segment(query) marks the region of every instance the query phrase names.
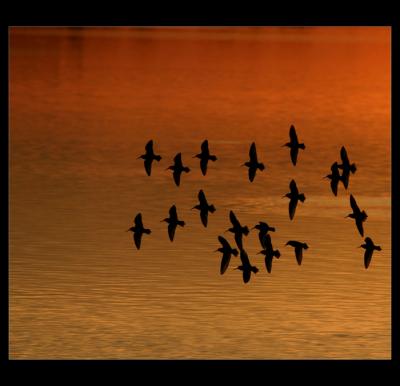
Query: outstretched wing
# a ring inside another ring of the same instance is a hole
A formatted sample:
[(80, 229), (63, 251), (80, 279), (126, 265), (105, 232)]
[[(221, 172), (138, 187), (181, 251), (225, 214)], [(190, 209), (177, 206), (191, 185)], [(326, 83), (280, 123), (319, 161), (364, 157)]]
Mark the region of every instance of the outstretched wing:
[(347, 152), (344, 146), (343, 145), (340, 151), (340, 154), (342, 161), (343, 166), (345, 164), (349, 164), (349, 160), (347, 154)]
[(296, 147), (292, 147), (290, 151), (291, 160), (294, 166), (296, 165), (297, 161), (298, 152), (298, 148)]
[(175, 166), (182, 167), (182, 164), (181, 153), (177, 153), (177, 154), (174, 158), (174, 160)]
[(223, 254), (221, 261), (220, 271), (221, 275), (225, 272), (229, 265), (231, 257), (231, 253), (229, 252), (227, 252)]
[(241, 227), (241, 226), (235, 215), (233, 211), (231, 209), (229, 217), (231, 222), (234, 227)]
[(176, 224), (170, 223), (168, 226), (168, 234), (171, 241), (173, 241), (175, 233), (176, 228)]
[(204, 140), (201, 145), (201, 149), (202, 153), (208, 153), (209, 151), (208, 144), (208, 140)]
[(153, 140), (151, 140), (145, 145), (145, 149), (147, 153), (151, 153), (152, 155), (153, 151)]
[(135, 218), (134, 220), (135, 226), (135, 227), (142, 228), (143, 226), (142, 220), (142, 216), (141, 213), (138, 213)]
[(224, 237), (220, 236), (218, 236), (218, 239), (221, 244), (222, 245), (224, 249), (231, 249), (231, 248), (228, 242)]
[(272, 267), (272, 263), (273, 257), (269, 255), (267, 256), (265, 256), (265, 262), (266, 268), (269, 274), (270, 272), (271, 274)]
[(208, 204), (203, 190), (200, 190), (198, 194), (198, 198), (201, 206), (206, 206), (204, 207), (208, 206)]
[(249, 174), (249, 178), (250, 182), (253, 182), (254, 178), (255, 178), (256, 172), (257, 169), (253, 167), (249, 167), (248, 174)]
[(207, 227), (208, 217), (208, 211), (207, 209), (203, 211), (202, 209), (200, 212), (200, 216), (202, 223), (205, 226), (203, 227)]
[(289, 186), (290, 190), (292, 194), (297, 195), (298, 193), (298, 189), (296, 183), (294, 179), (292, 179)]
[(364, 233), (362, 221), (360, 221), (357, 217), (356, 221), (356, 225), (359, 232), (361, 236), (364, 236)]
[(364, 256), (364, 265), (366, 269), (368, 268), (372, 258), (373, 250), (374, 249), (366, 249)]
[(338, 182), (340, 181), (336, 180), (338, 179), (332, 178), (330, 183), (331, 189), (334, 195), (337, 196)]
[(289, 215), (291, 221), (294, 217), (297, 205), (298, 200), (296, 199), (291, 199), (289, 203)]
[(250, 263), (249, 258), (246, 251), (242, 249), (241, 249), (240, 253), (240, 257), (243, 267), (246, 268), (251, 266)]
[(267, 250), (272, 251), (272, 245), (271, 236), (268, 234), (266, 234), (263, 239), (263, 241), (262, 245), (266, 251)]
[(142, 233), (140, 232), (135, 232), (133, 236), (135, 244), (138, 250), (139, 250), (141, 245)]
[(249, 282), (251, 275), (251, 271), (248, 269), (243, 269), (243, 279), (244, 283), (245, 283)]
[(174, 223), (177, 219), (177, 210), (175, 205), (174, 205), (170, 207), (169, 214), (170, 218)]
[(355, 214), (360, 212), (360, 210), (357, 204), (355, 199), (351, 193), (350, 198), (350, 204), (352, 209)]
[(298, 140), (294, 125), (291, 125), (289, 132), (290, 139), (292, 143), (297, 144), (298, 142)]
[(295, 252), (296, 258), (298, 265), (301, 265), (303, 255), (303, 251), (301, 246), (297, 246), (296, 248), (295, 246)]
[(200, 161), (200, 167), (203, 175), (206, 175), (207, 169), (208, 159), (206, 158), (202, 158)]
[(153, 159), (151, 158), (146, 158), (144, 162), (144, 164), (145, 170), (148, 176), (152, 175), (151, 174), (151, 167)]
[(181, 171), (174, 170), (173, 173), (173, 177), (174, 181), (177, 186), (180, 186), (180, 183)]
[(249, 152), (250, 160), (250, 162), (254, 163), (258, 163), (256, 150), (256, 146), (254, 142), (251, 145)]

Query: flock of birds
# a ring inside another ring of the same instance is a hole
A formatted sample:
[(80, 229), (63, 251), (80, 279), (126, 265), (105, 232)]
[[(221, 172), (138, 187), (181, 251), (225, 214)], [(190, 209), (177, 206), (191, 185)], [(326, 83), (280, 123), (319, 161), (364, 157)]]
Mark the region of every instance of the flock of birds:
[[(224, 274), (228, 267), (232, 256), (240, 256), (241, 264), (234, 269), (242, 270), (244, 283), (250, 282), (251, 273), (257, 273), (259, 269), (251, 264), (247, 253), (243, 247), (243, 236), (249, 235), (249, 227), (241, 225), (232, 209), (228, 215), (233, 226), (226, 231), (233, 233), (235, 242), (238, 249), (232, 247), (224, 237), (218, 236), (221, 247), (215, 250), (222, 253), (222, 258), (220, 266), (220, 273)], [(324, 177), (329, 179), (332, 192), (336, 197), (340, 181), (347, 191), (350, 175), (356, 172), (356, 165), (350, 163), (346, 150), (343, 145), (339, 153), (342, 163), (334, 162), (331, 167), (331, 173)], [(273, 257), (280, 259), (280, 251), (273, 248), (270, 232), (275, 232), (275, 228), (270, 226), (265, 222), (260, 222), (252, 228), (259, 230), (259, 239), (262, 249), (259, 253), (265, 255), (265, 264), (267, 272), (271, 274)], [(247, 167), (249, 181), (253, 183), (257, 170), (262, 171), (266, 168), (263, 163), (258, 161), (255, 142), (250, 145), (249, 160), (242, 165)], [(298, 203), (306, 200), (304, 193), (299, 193), (296, 182), (292, 179), (289, 185), (290, 192), (283, 196), (289, 198), (289, 218), (293, 221)], [(358, 231), (363, 238), (364, 235), (363, 223), (368, 218), (367, 213), (359, 208), (353, 195), (350, 194), (350, 205), (353, 212), (346, 216), (354, 219)], [(305, 143), (299, 143), (295, 128), (292, 124), (289, 131), (290, 142), (281, 146), (290, 148), (290, 155), (293, 166), (297, 164), (299, 149), (305, 150)], [(208, 220), (208, 214), (216, 211), (215, 206), (208, 203), (204, 191), (200, 190), (198, 194), (199, 204), (191, 208), (199, 210), (202, 224), (207, 228)], [(144, 227), (141, 213), (138, 213), (134, 220), (134, 225), (127, 230), (133, 232), (133, 237), (136, 248), (140, 249), (143, 234), (150, 234), (151, 230)], [(184, 227), (186, 223), (178, 218), (177, 208), (174, 204), (169, 210), (169, 217), (160, 221), (168, 223), (168, 231), (169, 239), (173, 242), (177, 226)], [(144, 167), (147, 175), (151, 176), (152, 161), (160, 161), (162, 157), (154, 153), (152, 139), (145, 145), (145, 153), (136, 159), (144, 159)], [(174, 183), (179, 187), (182, 173), (190, 173), (190, 168), (183, 165), (181, 152), (174, 157), (174, 163), (165, 170), (172, 170)], [(206, 175), (209, 160), (215, 162), (218, 158), (209, 152), (208, 140), (204, 140), (201, 146), (201, 152), (192, 158), (200, 158), (200, 167), (202, 174)], [(381, 250), (380, 246), (375, 245), (370, 237), (365, 237), (365, 243), (359, 246), (365, 249), (364, 258), (364, 267), (368, 268), (374, 250)], [(295, 255), (298, 265), (302, 264), (303, 250), (309, 249), (307, 243), (294, 240), (290, 240), (285, 244), (294, 248)]]

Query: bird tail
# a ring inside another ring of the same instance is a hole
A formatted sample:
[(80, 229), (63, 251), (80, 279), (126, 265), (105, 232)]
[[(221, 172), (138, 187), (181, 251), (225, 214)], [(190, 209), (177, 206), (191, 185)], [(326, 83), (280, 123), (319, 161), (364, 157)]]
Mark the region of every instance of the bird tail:
[(234, 256), (238, 256), (238, 250), (234, 248), (233, 250), (232, 248), (232, 253)]
[(350, 167), (350, 171), (354, 174), (357, 169), (355, 163), (353, 163)]
[(209, 207), (209, 211), (212, 213), (213, 213), (217, 210), (216, 209), (214, 205), (210, 205)]
[(279, 258), (281, 255), (279, 250), (275, 250), (274, 252), (273, 250), (273, 256), (276, 256), (274, 257)]
[(299, 146), (299, 148), (304, 150), (305, 148), (305, 147), (304, 143), (300, 144), (299, 144), (298, 148)]
[(185, 222), (183, 221), (177, 221), (177, 224), (183, 227), (184, 225), (185, 227)]
[(252, 266), (251, 269), (252, 272), (256, 274), (259, 270), (256, 266)]
[(162, 157), (158, 155), (155, 155), (154, 158), (155, 160), (160, 161)]
[(299, 200), (302, 202), (306, 201), (304, 200), (306, 199), (304, 194), (300, 194), (299, 196)]
[(209, 158), (211, 161), (216, 161), (217, 159), (218, 158), (214, 155), (210, 155)]
[(183, 170), (184, 171), (187, 173), (190, 172), (190, 168), (186, 167), (184, 167)]
[(247, 236), (249, 233), (249, 229), (246, 225), (244, 228), (243, 226), (243, 233)]

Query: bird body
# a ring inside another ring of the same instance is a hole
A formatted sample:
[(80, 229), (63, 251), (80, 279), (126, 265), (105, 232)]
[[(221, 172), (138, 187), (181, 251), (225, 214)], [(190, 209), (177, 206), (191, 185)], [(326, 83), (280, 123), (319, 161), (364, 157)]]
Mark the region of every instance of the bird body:
[(259, 231), (259, 240), (262, 247), (263, 248), (265, 248), (264, 243), (265, 245), (265, 237), (269, 231), (274, 232), (275, 232), (275, 228), (274, 227), (270, 227), (267, 223), (263, 222), (259, 222), (259, 224), (258, 224), (254, 227), (251, 229), (258, 229)]
[(153, 160), (160, 161), (162, 157), (158, 155), (155, 154), (153, 150), (153, 140), (149, 140), (145, 147), (146, 153), (138, 157), (137, 159), (144, 159), (144, 164), (145, 170), (148, 176), (152, 175), (151, 174), (151, 168)]
[(289, 217), (291, 221), (294, 217), (297, 205), (299, 200), (304, 203), (306, 196), (302, 193), (300, 194), (298, 190), (297, 186), (294, 180), (292, 179), (289, 186), (291, 191), (284, 196), (282, 197), (286, 197), (290, 199), (289, 206)]
[(373, 251), (376, 250), (380, 251), (383, 249), (379, 246), (375, 245), (370, 237), (366, 237), (365, 240), (365, 244), (361, 244), (363, 245), (359, 246), (365, 249), (364, 258), (364, 265), (366, 269), (368, 268), (372, 258)]
[(140, 249), (142, 236), (144, 234), (150, 234), (151, 230), (145, 228), (142, 221), (142, 217), (141, 213), (138, 213), (135, 218), (134, 221), (135, 225), (127, 230), (133, 232), (133, 238), (136, 246), (138, 250)]
[(233, 226), (227, 230), (234, 234), (234, 237), (237, 245), (240, 250), (243, 248), (242, 239), (243, 235), (247, 236), (249, 232), (249, 230), (247, 226), (243, 226), (240, 224), (232, 210), (230, 212), (230, 220)]
[(175, 233), (175, 231), (178, 225), (182, 227), (186, 226), (185, 225), (185, 222), (178, 219), (177, 211), (175, 205), (174, 205), (170, 208), (169, 213), (169, 217), (164, 219), (163, 221), (168, 223), (168, 234), (171, 242), (173, 241)]
[(243, 249), (241, 249), (240, 252), (241, 265), (236, 268), (237, 269), (241, 270), (243, 273), (243, 279), (244, 283), (246, 283), (250, 281), (251, 275), (252, 272), (256, 274), (259, 270), (256, 266), (252, 266), (249, 260), (249, 258), (247, 252)]
[(202, 173), (204, 176), (206, 175), (208, 162), (210, 160), (214, 162), (218, 159), (215, 155), (210, 155), (208, 143), (208, 140), (204, 140), (201, 146), (201, 153), (197, 154), (192, 158), (199, 158), (200, 160), (200, 166)]
[(181, 185), (180, 184), (181, 173), (183, 172), (188, 173), (190, 170), (190, 168), (183, 166), (182, 160), (181, 153), (178, 153), (174, 158), (174, 165), (169, 166), (166, 170), (173, 170), (173, 178), (176, 185), (177, 186)]
[(301, 265), (303, 254), (303, 249), (307, 249), (309, 248), (307, 244), (297, 241), (293, 240), (289, 240), (285, 245), (289, 245), (295, 248), (295, 254), (298, 265)]
[(347, 152), (344, 146), (342, 146), (340, 153), (342, 164), (338, 165), (338, 169), (339, 168), (343, 170), (342, 175), (340, 179), (342, 182), (346, 190), (348, 188), (350, 173), (354, 174), (355, 173), (357, 169), (355, 163), (351, 164), (348, 157)]
[(225, 272), (229, 265), (230, 259), (231, 259), (231, 255), (238, 256), (238, 250), (234, 248), (232, 248), (228, 242), (224, 237), (218, 235), (218, 239), (222, 245), (223, 246), (219, 248), (215, 251), (219, 251), (223, 254), (221, 262), (220, 270), (221, 276)]
[(291, 160), (293, 165), (296, 166), (298, 153), (299, 149), (305, 150), (305, 146), (304, 143), (299, 143), (294, 125), (291, 125), (289, 130), (290, 142), (289, 142), (282, 146), (286, 146), (290, 148), (290, 152)]
[(202, 223), (203, 223), (204, 227), (207, 227), (208, 219), (208, 214), (209, 212), (214, 213), (216, 209), (214, 205), (209, 205), (207, 201), (204, 193), (201, 189), (198, 194), (199, 202), (200, 203), (191, 209), (197, 209), (200, 211), (200, 215)]
[(353, 211), (354, 212), (346, 216), (354, 219), (358, 230), (361, 236), (364, 236), (363, 223), (367, 218), (367, 213), (363, 210), (362, 212), (359, 208), (352, 194), (350, 196), (350, 204)]
[(249, 154), (250, 160), (244, 163), (242, 166), (246, 166), (250, 169), (248, 170), (249, 178), (250, 182), (253, 182), (254, 179), (256, 174), (257, 169), (261, 171), (263, 171), (265, 168), (264, 164), (259, 162), (258, 161), (255, 142), (253, 142), (250, 147)]
[(258, 253), (265, 255), (265, 265), (268, 272), (269, 273), (271, 273), (272, 267), (272, 261), (274, 257), (279, 258), (280, 256), (280, 251), (278, 250), (274, 250), (272, 245), (271, 236), (267, 233), (264, 239), (264, 249)]

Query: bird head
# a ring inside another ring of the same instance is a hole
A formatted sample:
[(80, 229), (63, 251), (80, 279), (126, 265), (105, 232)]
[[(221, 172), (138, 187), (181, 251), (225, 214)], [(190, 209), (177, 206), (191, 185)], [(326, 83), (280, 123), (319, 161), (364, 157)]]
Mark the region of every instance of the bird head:
[(137, 159), (144, 159), (145, 157), (145, 155), (142, 155), (136, 158)]
[(161, 222), (168, 222), (169, 220), (169, 218), (166, 218), (160, 221)]
[(198, 154), (192, 157), (193, 158), (201, 158), (201, 154)]
[(174, 165), (172, 165), (167, 168), (164, 170), (174, 170)]
[(304, 249), (308, 249), (309, 247), (305, 242), (303, 246)]
[(290, 145), (290, 142), (287, 143), (281, 146), (282, 147), (290, 147), (291, 143)]
[(283, 198), (288, 197), (286, 198), (290, 198), (290, 194), (292, 193), (288, 193), (283, 196), (281, 197)]
[(134, 232), (134, 227), (129, 228), (126, 232), (130, 232), (128, 231)]

